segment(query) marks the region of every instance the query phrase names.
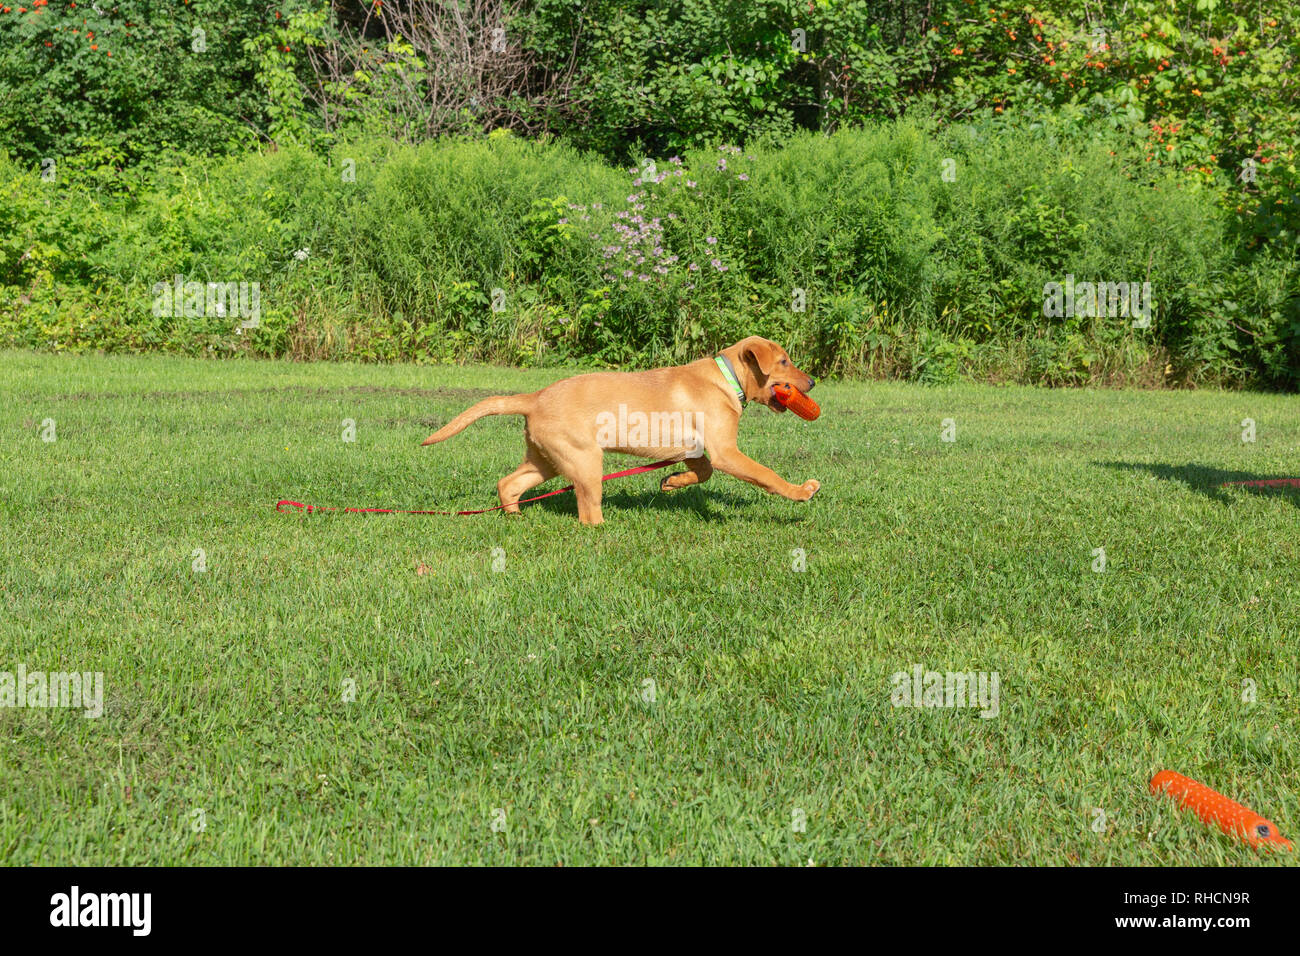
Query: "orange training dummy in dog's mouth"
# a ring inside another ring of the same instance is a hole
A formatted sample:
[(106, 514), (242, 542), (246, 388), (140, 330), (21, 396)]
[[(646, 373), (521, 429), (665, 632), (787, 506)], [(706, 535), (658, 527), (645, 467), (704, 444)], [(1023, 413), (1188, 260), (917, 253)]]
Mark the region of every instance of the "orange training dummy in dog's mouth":
[(775, 396), (782, 405), (802, 418), (811, 421), (817, 419), (820, 414), (820, 409), (817, 403), (808, 396), (793, 386), (783, 385), (773, 385), (772, 389)]

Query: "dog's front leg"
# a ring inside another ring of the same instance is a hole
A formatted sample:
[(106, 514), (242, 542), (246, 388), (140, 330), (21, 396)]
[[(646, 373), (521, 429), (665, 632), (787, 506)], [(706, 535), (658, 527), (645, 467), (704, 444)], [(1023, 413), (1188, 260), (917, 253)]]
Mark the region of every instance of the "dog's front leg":
[(714, 469), (708, 458), (702, 456), (695, 458), (691, 458), (684, 460), (689, 470), (675, 473), (663, 479), (660, 486), (662, 491), (669, 491), (703, 483), (709, 479)]
[(792, 500), (807, 501), (820, 489), (820, 481), (810, 480), (800, 485), (792, 484), (770, 469), (751, 459), (734, 447), (720, 449), (709, 449), (713, 466), (724, 473), (753, 484), (771, 493), (780, 495)]

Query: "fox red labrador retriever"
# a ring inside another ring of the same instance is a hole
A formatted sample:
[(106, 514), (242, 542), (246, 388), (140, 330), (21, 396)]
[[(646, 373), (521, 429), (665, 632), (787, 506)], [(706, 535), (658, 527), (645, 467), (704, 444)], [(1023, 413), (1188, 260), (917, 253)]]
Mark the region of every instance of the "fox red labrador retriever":
[(711, 357), (680, 366), (629, 373), (591, 373), (564, 379), (534, 393), (487, 398), (466, 410), (422, 442), (426, 445), (442, 442), (486, 415), (525, 415), (526, 456), (519, 468), (498, 483), (499, 498), (507, 513), (517, 513), (522, 494), (560, 473), (575, 485), (580, 522), (590, 525), (602, 524), (601, 496), (604, 452), (612, 452), (685, 462), (688, 470), (667, 476), (660, 485), (666, 491), (707, 481), (715, 469), (795, 501), (808, 501), (821, 487), (817, 479), (795, 485), (737, 450), (738, 427), (744, 402), (755, 401), (781, 413), (786, 410), (773, 396), (773, 385), (788, 385), (807, 393), (816, 384), (813, 378), (794, 366), (784, 348), (769, 340), (753, 335)]

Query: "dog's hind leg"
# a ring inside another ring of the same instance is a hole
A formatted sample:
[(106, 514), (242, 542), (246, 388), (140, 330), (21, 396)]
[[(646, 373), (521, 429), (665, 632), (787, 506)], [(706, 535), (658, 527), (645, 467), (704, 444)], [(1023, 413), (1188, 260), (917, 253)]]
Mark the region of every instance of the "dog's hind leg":
[(672, 474), (664, 478), (661, 483), (661, 491), (669, 491), (703, 483), (709, 479), (713, 472), (713, 467), (708, 458), (702, 457), (685, 459), (685, 463), (689, 470)]
[(598, 525), (603, 523), (603, 515), (601, 506), (603, 453), (598, 447), (590, 451), (584, 451), (574, 455), (562, 466), (562, 471), (574, 483), (577, 502), (579, 521), (585, 525)]
[(525, 459), (516, 471), (498, 481), (499, 498), (507, 514), (518, 514), (520, 510), (518, 502), (525, 492), (555, 476), (557, 472), (540, 450), (529, 441)]

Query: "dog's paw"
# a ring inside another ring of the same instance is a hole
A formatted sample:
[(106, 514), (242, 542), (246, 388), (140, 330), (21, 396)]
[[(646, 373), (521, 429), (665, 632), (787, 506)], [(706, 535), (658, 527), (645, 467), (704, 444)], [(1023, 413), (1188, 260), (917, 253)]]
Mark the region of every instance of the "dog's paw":
[(801, 487), (805, 495), (801, 500), (809, 500), (817, 493), (821, 486), (818, 480), (813, 479), (805, 482)]

